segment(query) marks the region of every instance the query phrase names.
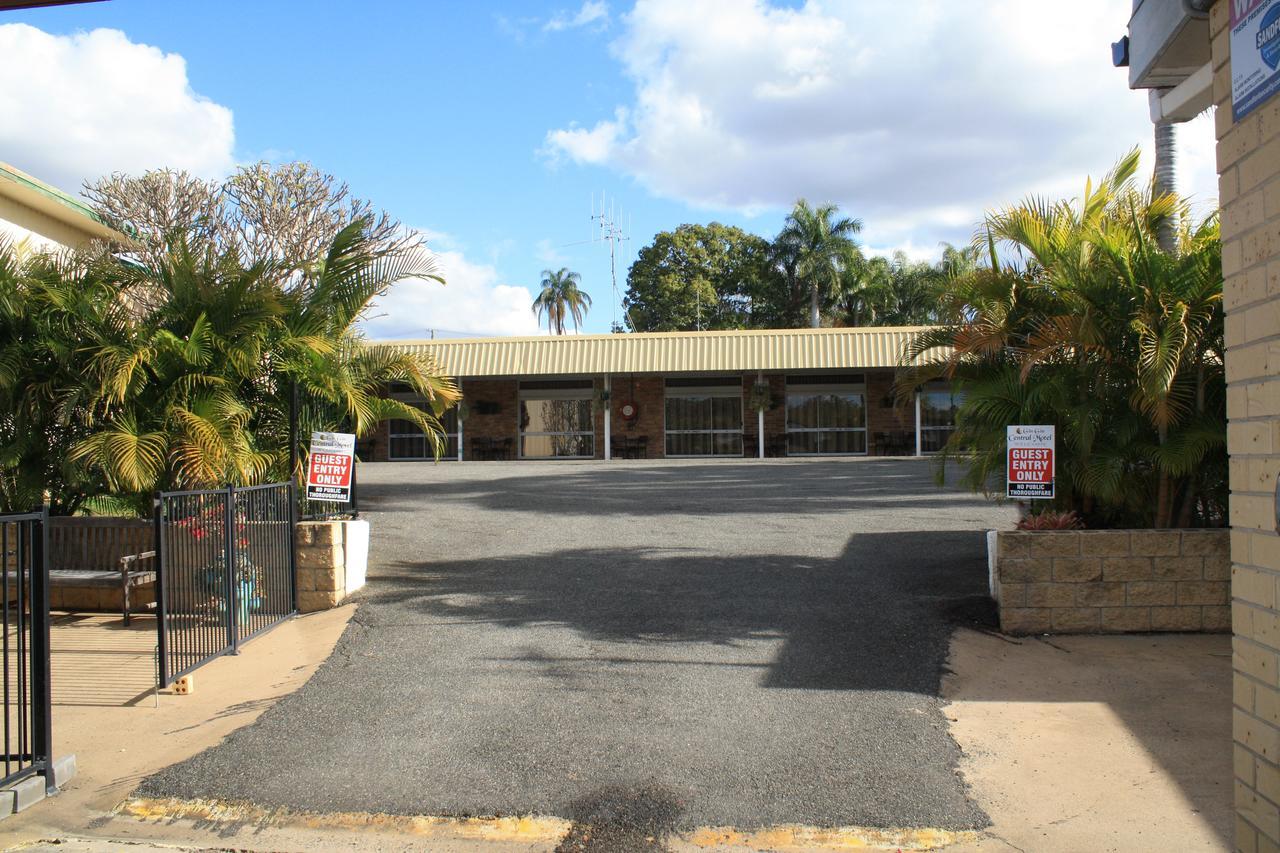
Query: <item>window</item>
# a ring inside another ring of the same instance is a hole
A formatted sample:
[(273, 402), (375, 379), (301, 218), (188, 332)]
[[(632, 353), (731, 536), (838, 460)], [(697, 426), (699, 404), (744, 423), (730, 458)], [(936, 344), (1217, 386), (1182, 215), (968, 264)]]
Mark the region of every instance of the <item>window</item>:
[(921, 446), (922, 452), (930, 453), (940, 451), (949, 439), (955, 427), (957, 412), (963, 400), (963, 395), (953, 391), (946, 385), (932, 384), (926, 386), (920, 393), (920, 412)]
[(665, 456), (743, 456), (743, 408), (741, 379), (734, 378), (676, 379), (667, 381), (665, 405)]
[(520, 395), (520, 458), (591, 458), (595, 455), (594, 441), (593, 386), (588, 382), (557, 382), (553, 388), (551, 382), (522, 384)]
[[(786, 396), (787, 455), (830, 455), (867, 453), (865, 391), (862, 382), (840, 382), (844, 377), (830, 377), (824, 385), (819, 381), (822, 377), (789, 377)], [(847, 377), (858, 380), (862, 377)]]
[[(426, 460), (435, 458), (430, 443), (425, 435), (413, 421), (399, 419), (395, 419), (390, 422), (388, 456), (389, 460)], [(446, 434), (445, 447), (442, 452), (442, 459), (456, 459), (458, 446), (458, 421), (456, 408), (451, 408), (439, 418)], [(425, 400), (421, 398), (404, 400), (425, 411), (429, 408)]]

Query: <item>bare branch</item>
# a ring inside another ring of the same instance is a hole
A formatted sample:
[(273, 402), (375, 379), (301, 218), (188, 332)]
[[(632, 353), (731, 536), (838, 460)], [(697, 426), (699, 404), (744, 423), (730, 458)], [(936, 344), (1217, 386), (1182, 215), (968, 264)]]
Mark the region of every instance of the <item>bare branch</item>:
[(306, 163), (270, 164), (262, 162), (241, 166), (224, 181), (204, 181), (185, 172), (163, 169), (132, 176), (117, 173), (85, 186), (84, 194), (103, 218), (116, 229), (135, 237), (138, 245), (127, 247), (150, 265), (182, 243), (194, 251), (234, 252), (245, 265), (269, 261), (292, 283), (306, 279), (297, 274), (321, 258), (337, 233), (355, 220), (366, 219), (375, 256), (398, 254), (424, 246), (426, 240), (384, 212), (375, 212), (369, 201), (353, 197), (348, 185)]

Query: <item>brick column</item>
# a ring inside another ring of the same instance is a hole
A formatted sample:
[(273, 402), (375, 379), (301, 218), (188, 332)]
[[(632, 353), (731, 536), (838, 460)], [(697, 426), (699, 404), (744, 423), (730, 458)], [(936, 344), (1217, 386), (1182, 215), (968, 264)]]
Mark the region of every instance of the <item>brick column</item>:
[[(660, 458), (664, 457), (665, 391), (663, 376), (648, 375), (632, 376), (628, 374), (614, 374), (611, 379), (612, 387), (611, 405), (613, 410), (612, 429), (614, 436), (647, 436), (647, 458)], [(634, 401), (638, 407), (638, 417), (629, 423), (622, 417), (621, 407), (629, 401)]]
[(1236, 850), (1276, 850), (1280, 844), (1280, 613), (1277, 607), (1277, 587), (1280, 582), (1280, 538), (1277, 534), (1274, 503), (1275, 477), (1280, 464), (1280, 97), (1273, 97), (1236, 125), (1232, 114), (1228, 0), (1218, 0), (1210, 17), (1216, 115), (1226, 330), (1231, 502), (1232, 602), (1234, 661), (1233, 719), (1235, 760)]

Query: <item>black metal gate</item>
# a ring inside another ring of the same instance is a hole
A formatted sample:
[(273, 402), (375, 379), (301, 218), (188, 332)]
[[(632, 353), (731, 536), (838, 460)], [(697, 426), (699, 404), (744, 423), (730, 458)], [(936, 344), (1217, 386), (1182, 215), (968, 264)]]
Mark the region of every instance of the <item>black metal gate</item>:
[(0, 620), (4, 632), (0, 648), (3, 654), (3, 763), (0, 767), (0, 788), (30, 776), (43, 773), (48, 790), (53, 791), (52, 755), (49, 608), (47, 546), (47, 510), (32, 513), (0, 515), (0, 557), (3, 561), (3, 573), (0, 579)]
[(167, 686), (217, 656), (237, 653), (239, 645), (296, 613), (294, 554), (295, 500), (292, 482), (242, 488), (160, 493), (155, 502), (156, 541), (159, 564), (157, 591), (159, 676), (160, 686)]

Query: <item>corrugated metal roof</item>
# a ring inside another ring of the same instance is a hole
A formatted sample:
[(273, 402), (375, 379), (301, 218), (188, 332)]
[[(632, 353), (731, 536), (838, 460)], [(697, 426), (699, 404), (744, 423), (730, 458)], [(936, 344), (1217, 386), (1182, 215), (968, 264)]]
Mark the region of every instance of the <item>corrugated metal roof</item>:
[(376, 341), (370, 344), (433, 355), (448, 376), (460, 377), (618, 374), (864, 368), (898, 367), (906, 346), (927, 327), (877, 327), (867, 328), (761, 330), (546, 336), (500, 338)]
[(66, 224), (88, 236), (111, 240), (124, 240), (124, 236), (107, 225), (97, 213), (86, 203), (54, 187), (39, 180), (4, 162), (0, 162), (0, 196), (6, 197)]

